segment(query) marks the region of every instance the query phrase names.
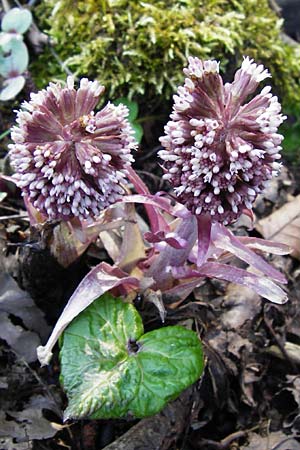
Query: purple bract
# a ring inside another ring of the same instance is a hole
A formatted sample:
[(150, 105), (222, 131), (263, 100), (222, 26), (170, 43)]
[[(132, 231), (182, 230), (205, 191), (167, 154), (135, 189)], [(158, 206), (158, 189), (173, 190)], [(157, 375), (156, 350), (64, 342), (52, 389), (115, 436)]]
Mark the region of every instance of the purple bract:
[(92, 82), (81, 78), (79, 89), (75, 90), (73, 77), (68, 77), (66, 87), (51, 83), (47, 89), (31, 95), (31, 101), (22, 103), (23, 109), (17, 112), (17, 125), (12, 129), (12, 138), (14, 142), (10, 147), (10, 158), (16, 172), (14, 176), (23, 193), (35, 207), (51, 219), (69, 219), (75, 216), (82, 219), (99, 215), (100, 211), (121, 198), (125, 191), (127, 170), (133, 161), (131, 151), (137, 147), (132, 130), (127, 119), (128, 109), (123, 105), (116, 106), (110, 103), (95, 114), (94, 110), (104, 89), (97, 81)]
[(271, 88), (267, 86), (247, 103), (245, 102), (249, 95), (253, 94), (261, 81), (271, 76), (262, 65), (257, 65), (246, 56), (241, 67), (236, 73), (233, 82), (224, 84), (219, 72), (219, 64), (215, 61), (204, 61), (190, 57), (188, 68), (184, 69), (186, 77), (184, 86), (178, 88), (178, 93), (174, 97), (174, 105), (170, 120), (165, 128), (165, 135), (160, 139), (164, 149), (159, 152), (159, 156), (164, 161), (165, 177), (174, 187), (178, 200), (197, 216), (210, 215), (212, 222), (220, 222), (226, 225), (236, 220), (245, 209), (250, 209), (256, 197), (264, 188), (266, 183), (280, 169), (280, 145), (283, 137), (276, 131), (285, 118), (280, 112), (281, 108), (277, 98), (270, 93)]

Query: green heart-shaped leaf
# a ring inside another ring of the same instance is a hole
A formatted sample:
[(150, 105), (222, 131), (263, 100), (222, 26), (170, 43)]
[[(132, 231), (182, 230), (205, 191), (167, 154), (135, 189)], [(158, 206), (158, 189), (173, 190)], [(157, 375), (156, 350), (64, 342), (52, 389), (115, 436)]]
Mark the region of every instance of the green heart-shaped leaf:
[(116, 418), (130, 415), (140, 418), (155, 414), (163, 408), (167, 402), (175, 398), (186, 388), (198, 379), (203, 369), (203, 356), (200, 342), (195, 332), (180, 326), (166, 327), (143, 334), (143, 324), (140, 316), (133, 306), (113, 297), (109, 294), (104, 294), (75, 319), (63, 334), (60, 354), (61, 362), (61, 379), (69, 399), (69, 404), (64, 418)]
[(138, 143), (140, 143), (142, 139), (143, 135), (143, 130), (142, 126), (138, 123), (134, 122), (133, 124), (132, 122), (132, 127), (135, 133), (135, 138)]

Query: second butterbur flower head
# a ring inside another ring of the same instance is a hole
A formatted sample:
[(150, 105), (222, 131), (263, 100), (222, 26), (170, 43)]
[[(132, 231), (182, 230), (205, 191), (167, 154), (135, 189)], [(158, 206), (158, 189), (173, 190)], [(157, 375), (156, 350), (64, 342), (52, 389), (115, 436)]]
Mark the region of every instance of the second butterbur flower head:
[(233, 82), (224, 85), (219, 72), (219, 64), (215, 61), (204, 61), (191, 57), (188, 66), (184, 71), (186, 78), (184, 86), (178, 88), (178, 93), (174, 97), (174, 105), (170, 120), (165, 128), (165, 135), (160, 139), (164, 149), (159, 152), (159, 156), (164, 162), (165, 178), (173, 185), (179, 201), (183, 203), (197, 216), (205, 214), (209, 215), (213, 221), (229, 224), (236, 220), (246, 208), (250, 210), (257, 195), (263, 190), (268, 180), (278, 172), (282, 137), (277, 131), (279, 126), (285, 118), (281, 113), (281, 107), (277, 98), (270, 93), (270, 86), (264, 87), (260, 93), (247, 102), (247, 98), (254, 93), (260, 82), (270, 76), (269, 72), (246, 57), (240, 69), (236, 72)]
[(81, 219), (97, 216), (101, 210), (117, 200), (122, 196), (126, 182), (126, 170), (134, 160), (130, 152), (137, 147), (132, 130), (127, 119), (128, 111), (127, 106), (108, 104), (96, 114), (94, 110), (104, 89), (97, 81), (92, 82), (82, 78), (78, 91), (74, 87), (74, 80), (69, 76), (65, 87), (51, 83), (47, 89), (31, 95), (31, 101), (23, 103), (23, 109), (17, 113), (17, 126), (12, 129), (12, 138), (14, 142), (10, 147), (10, 160), (16, 172), (15, 176), (18, 185), (36, 208), (51, 219), (68, 219), (75, 216)]

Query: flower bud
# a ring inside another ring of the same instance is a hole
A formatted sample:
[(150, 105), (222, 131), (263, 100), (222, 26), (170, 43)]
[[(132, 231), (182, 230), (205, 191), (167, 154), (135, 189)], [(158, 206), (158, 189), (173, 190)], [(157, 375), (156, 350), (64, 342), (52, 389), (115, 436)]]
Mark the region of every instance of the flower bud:
[(22, 192), (37, 209), (52, 219), (69, 219), (75, 216), (82, 219), (99, 215), (100, 211), (116, 201), (123, 195), (126, 182), (126, 170), (134, 160), (130, 152), (137, 147), (128, 119), (128, 111), (127, 106), (108, 103), (103, 109), (95, 113), (94, 110), (105, 88), (96, 81), (92, 82), (85, 78), (81, 79), (79, 89), (74, 89), (74, 79), (68, 76), (66, 87), (51, 82), (47, 89), (31, 95), (31, 101), (22, 103), (23, 109), (17, 112), (17, 126), (13, 127), (11, 136), (14, 143), (10, 145), (10, 157), (12, 165), (16, 171), (15, 178)]
[(277, 98), (270, 93), (270, 87), (264, 87), (260, 93), (247, 102), (248, 96), (254, 93), (261, 81), (270, 76), (267, 70), (246, 56), (232, 83), (224, 84), (219, 72), (219, 64), (215, 61), (204, 61), (191, 57), (188, 66), (184, 71), (186, 78), (184, 86), (179, 87), (174, 99), (173, 111), (165, 128), (165, 136), (159, 138), (164, 149), (159, 152), (159, 156), (164, 162), (164, 178), (172, 184), (180, 202), (196, 215), (208, 214), (213, 222), (220, 222), (226, 225), (236, 220), (245, 209), (251, 209), (257, 195), (264, 189), (266, 181), (278, 173), (282, 136), (276, 131), (286, 117), (280, 113), (281, 107)]

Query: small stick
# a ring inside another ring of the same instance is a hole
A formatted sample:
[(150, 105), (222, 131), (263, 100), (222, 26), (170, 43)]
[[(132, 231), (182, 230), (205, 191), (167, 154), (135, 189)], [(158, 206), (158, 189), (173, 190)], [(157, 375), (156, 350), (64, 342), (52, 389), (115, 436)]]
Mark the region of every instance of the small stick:
[(21, 219), (27, 221), (29, 221), (29, 217), (27, 215), (21, 214), (13, 214), (15, 215), (0, 216), (0, 221), (5, 221), (11, 219)]

